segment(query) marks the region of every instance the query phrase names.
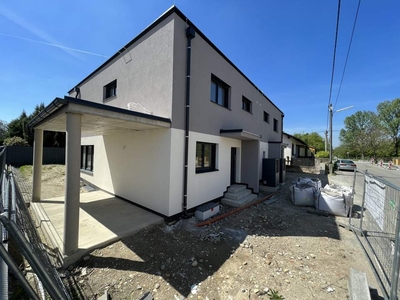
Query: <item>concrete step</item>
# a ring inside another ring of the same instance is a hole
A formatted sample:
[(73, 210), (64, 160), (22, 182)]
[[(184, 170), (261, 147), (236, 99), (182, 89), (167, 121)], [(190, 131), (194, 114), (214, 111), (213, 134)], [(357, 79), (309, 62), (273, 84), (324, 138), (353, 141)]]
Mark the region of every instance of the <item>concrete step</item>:
[(246, 196), (250, 194), (251, 194), (251, 190), (247, 189), (243, 189), (238, 192), (232, 193), (229, 192), (225, 193), (224, 197), (229, 199), (236, 200), (237, 200)]
[(237, 207), (241, 207), (254, 200), (258, 197), (257, 196), (256, 194), (250, 194), (246, 196), (236, 200), (231, 199), (227, 198), (223, 198), (221, 201), (221, 203), (222, 203), (229, 206)]
[(246, 187), (245, 185), (233, 185), (228, 188), (228, 193), (236, 193), (241, 191), (247, 188)]

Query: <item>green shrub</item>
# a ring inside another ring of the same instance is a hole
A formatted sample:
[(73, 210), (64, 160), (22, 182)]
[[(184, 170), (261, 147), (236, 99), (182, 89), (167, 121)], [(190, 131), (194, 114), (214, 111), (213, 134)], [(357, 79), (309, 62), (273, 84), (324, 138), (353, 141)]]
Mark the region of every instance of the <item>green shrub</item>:
[(28, 142), (24, 139), (20, 137), (16, 136), (13, 137), (4, 139), (3, 145), (4, 144), (6, 146), (28, 146)]
[(327, 151), (319, 151), (316, 153), (316, 157), (319, 158), (329, 158), (329, 152)]

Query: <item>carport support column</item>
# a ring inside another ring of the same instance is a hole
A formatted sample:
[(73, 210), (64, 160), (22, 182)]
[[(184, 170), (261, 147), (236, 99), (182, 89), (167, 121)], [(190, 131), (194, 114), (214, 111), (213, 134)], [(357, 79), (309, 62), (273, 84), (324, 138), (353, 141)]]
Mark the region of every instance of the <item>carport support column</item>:
[(34, 129), (34, 147), (33, 152), (34, 150), (33, 157), (33, 182), (32, 201), (35, 202), (39, 202), (41, 199), (41, 186), (42, 172), (43, 150), (43, 130), (41, 129)]
[(63, 238), (64, 246), (63, 253), (66, 255), (72, 254), (78, 250), (79, 232), (79, 217), (80, 195), (80, 181), (81, 133), (81, 115), (73, 113), (66, 113), (66, 158), (65, 181), (65, 199), (64, 222), (64, 234)]

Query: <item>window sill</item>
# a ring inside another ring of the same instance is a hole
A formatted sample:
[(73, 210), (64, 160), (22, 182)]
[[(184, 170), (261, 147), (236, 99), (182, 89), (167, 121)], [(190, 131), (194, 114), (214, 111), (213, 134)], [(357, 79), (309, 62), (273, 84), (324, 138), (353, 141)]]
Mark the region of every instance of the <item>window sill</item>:
[(103, 103), (108, 102), (116, 98), (117, 98), (116, 94), (115, 96), (113, 96), (103, 99)]
[(195, 173), (198, 174), (207, 173), (219, 171), (219, 169), (206, 169), (204, 170), (196, 170)]
[(226, 109), (230, 111), (232, 110), (228, 107), (224, 106), (212, 101), (211, 99), (210, 102), (218, 106), (219, 107), (225, 108)]
[(85, 174), (93, 176), (93, 171), (89, 171), (84, 169), (80, 169), (80, 172), (85, 173)]
[(248, 111), (242, 108), (242, 110), (252, 115), (252, 112), (250, 111)]

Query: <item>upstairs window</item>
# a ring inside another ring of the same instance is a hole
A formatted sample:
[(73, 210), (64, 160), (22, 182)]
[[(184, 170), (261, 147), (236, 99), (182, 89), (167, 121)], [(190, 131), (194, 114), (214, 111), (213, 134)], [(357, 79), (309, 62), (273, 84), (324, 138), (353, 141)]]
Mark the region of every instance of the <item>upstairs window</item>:
[(216, 169), (216, 144), (211, 143), (197, 142), (196, 145), (196, 173), (208, 172), (217, 170)]
[(275, 132), (278, 132), (278, 120), (274, 118), (273, 129)]
[(242, 96), (242, 109), (250, 113), (252, 113), (252, 102), (248, 99), (246, 97)]
[(269, 123), (270, 123), (270, 117), (268, 113), (264, 111), (264, 122)]
[(90, 171), (88, 172), (93, 172), (93, 162), (94, 150), (94, 146), (92, 145), (84, 145), (86, 146), (81, 146), (81, 170)]
[(211, 79), (211, 83), (210, 100), (215, 103), (226, 108), (228, 108), (228, 98), (229, 86), (221, 80), (216, 77), (216, 76), (212, 75)]
[(104, 100), (117, 96), (117, 80), (115, 80), (105, 86), (104, 89)]

